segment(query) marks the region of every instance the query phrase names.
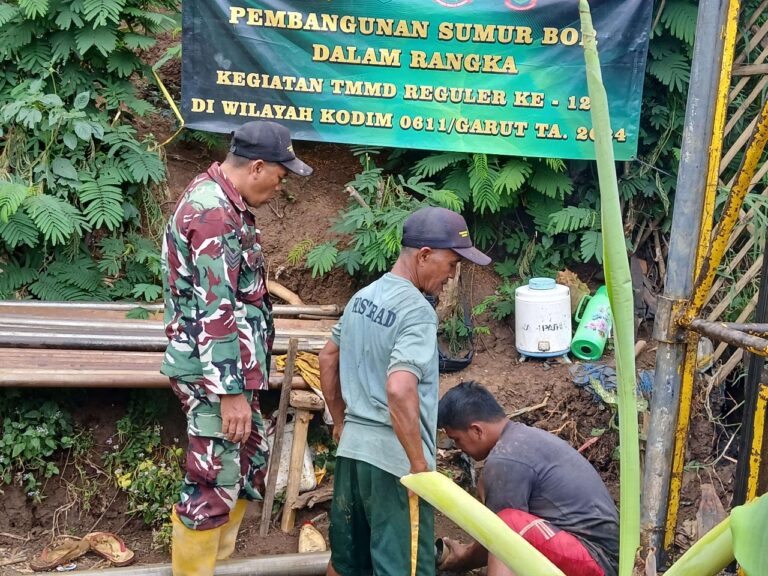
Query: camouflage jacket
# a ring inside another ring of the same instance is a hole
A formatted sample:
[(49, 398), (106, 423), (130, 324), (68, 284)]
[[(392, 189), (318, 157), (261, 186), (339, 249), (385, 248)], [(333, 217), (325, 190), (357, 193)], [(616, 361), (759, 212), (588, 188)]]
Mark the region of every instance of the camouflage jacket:
[(274, 329), (264, 269), (264, 259), (254, 217), (235, 188), (222, 172), (217, 162), (194, 179), (179, 200), (166, 228), (162, 252), (165, 310), (165, 331), (169, 340), (161, 370), (163, 374), (189, 383), (200, 382), (207, 392), (214, 394), (235, 394), (247, 389), (267, 389), (271, 346), (274, 339)]

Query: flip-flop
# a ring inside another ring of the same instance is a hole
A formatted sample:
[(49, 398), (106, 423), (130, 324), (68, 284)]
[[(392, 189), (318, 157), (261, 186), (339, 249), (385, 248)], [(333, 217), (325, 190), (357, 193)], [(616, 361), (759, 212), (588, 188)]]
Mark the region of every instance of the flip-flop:
[(82, 539), (72, 536), (61, 536), (50, 545), (45, 547), (30, 563), (29, 565), (32, 570), (38, 572), (52, 570), (60, 565), (68, 563), (77, 558), (85, 554), (90, 548), (90, 543), (84, 539)]
[(135, 555), (133, 551), (127, 548), (123, 540), (118, 536), (109, 532), (92, 532), (82, 538), (90, 543), (90, 550), (101, 556), (115, 566), (127, 566), (135, 561)]

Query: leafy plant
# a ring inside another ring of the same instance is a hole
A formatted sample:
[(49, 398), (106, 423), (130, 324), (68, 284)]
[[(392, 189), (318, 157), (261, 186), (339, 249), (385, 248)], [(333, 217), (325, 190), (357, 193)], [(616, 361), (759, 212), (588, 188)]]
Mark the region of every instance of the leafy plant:
[[(158, 284), (158, 277), (144, 274), (144, 281), (134, 281), (131, 290), (113, 288), (112, 279), (102, 274), (98, 244), (105, 238), (123, 239), (139, 230), (156, 239), (157, 197), (165, 177), (165, 165), (150, 136), (142, 139), (128, 121), (152, 111), (151, 105), (138, 97), (130, 76), (146, 69), (135, 50), (150, 48), (156, 41), (155, 34), (174, 27), (174, 18), (153, 9), (174, 10), (177, 5), (169, 0), (22, 0), (0, 5), (0, 57), (6, 63), (0, 75), (0, 266), (3, 270), (0, 297), (32, 295), (42, 299), (105, 299), (127, 297), (156, 298), (159, 291), (138, 284)], [(87, 271), (83, 280), (76, 277), (82, 266)], [(135, 262), (147, 265), (147, 258)]]
[(157, 393), (150, 396), (137, 393), (130, 399), (126, 415), (117, 422), (115, 437), (108, 440), (111, 449), (106, 452), (103, 459), (117, 486), (126, 491), (128, 498), (128, 514), (140, 517), (145, 523), (156, 529), (155, 538), (157, 544), (164, 545), (169, 542), (169, 522), (172, 505), (176, 500), (183, 475), (181, 460), (185, 452), (178, 446), (163, 446), (160, 425), (168, 405)]
[(73, 430), (71, 416), (53, 401), (34, 402), (32, 398), (21, 397), (12, 408), (10, 401), (0, 406), (0, 417), (3, 433), (0, 439), (0, 478), (4, 484), (17, 483), (22, 486), (29, 497), (38, 501), (43, 497), (41, 490), (43, 481), (59, 474), (59, 469), (53, 456), (57, 451), (71, 447), (73, 443)]
[(515, 290), (524, 283), (521, 281), (512, 282), (506, 278), (492, 295), (487, 297), (473, 308), (473, 314), (477, 316), (488, 313), (496, 320), (501, 320), (513, 314), (515, 306)]
[(342, 212), (332, 229), (336, 232), (346, 235), (350, 238), (339, 250), (340, 241), (330, 241), (316, 246), (306, 256), (307, 267), (311, 268), (313, 277), (324, 275), (335, 267), (340, 267), (351, 275), (358, 273), (371, 274), (383, 272), (391, 266), (399, 253), (404, 221), (412, 211), (424, 206), (433, 205), (461, 210), (463, 203), (456, 193), (443, 189), (439, 189), (431, 182), (425, 181), (419, 176), (413, 176), (407, 179), (400, 175), (387, 175), (373, 161), (370, 149), (363, 149), (359, 155), (363, 169), (347, 187), (351, 196), (349, 208)]

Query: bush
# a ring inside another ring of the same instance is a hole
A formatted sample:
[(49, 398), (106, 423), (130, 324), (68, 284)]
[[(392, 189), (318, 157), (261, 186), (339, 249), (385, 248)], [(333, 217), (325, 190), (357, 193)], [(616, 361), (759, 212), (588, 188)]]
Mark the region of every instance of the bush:
[(156, 244), (148, 241), (134, 251), (129, 246), (142, 244), (135, 232), (149, 232), (163, 219), (154, 193), (165, 178), (165, 165), (151, 137), (140, 138), (130, 121), (152, 111), (152, 107), (138, 96), (132, 79), (146, 68), (134, 51), (151, 47), (156, 41), (153, 35), (176, 25), (172, 17), (156, 10), (175, 10), (175, 3), (168, 0), (23, 0), (0, 4), (0, 56), (5, 64), (0, 72), (0, 288), (0, 297), (29, 296), (52, 300), (133, 298), (152, 299), (158, 298), (159, 270)]

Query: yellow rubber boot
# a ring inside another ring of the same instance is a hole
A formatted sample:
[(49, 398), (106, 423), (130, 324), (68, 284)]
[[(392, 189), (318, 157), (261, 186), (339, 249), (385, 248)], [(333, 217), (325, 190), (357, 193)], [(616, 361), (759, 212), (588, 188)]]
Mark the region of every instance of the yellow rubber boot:
[(194, 530), (186, 527), (178, 517), (174, 508), (172, 515), (172, 570), (173, 576), (213, 576), (218, 551), (221, 527), (208, 530)]
[(230, 513), (228, 522), (220, 527), (220, 535), (218, 553), (216, 558), (219, 560), (225, 559), (230, 557), (235, 549), (238, 532), (248, 505), (248, 500), (239, 499)]

